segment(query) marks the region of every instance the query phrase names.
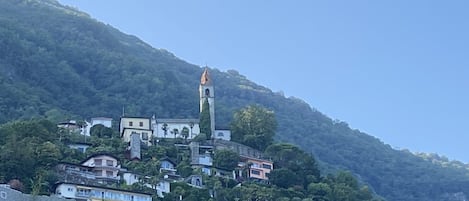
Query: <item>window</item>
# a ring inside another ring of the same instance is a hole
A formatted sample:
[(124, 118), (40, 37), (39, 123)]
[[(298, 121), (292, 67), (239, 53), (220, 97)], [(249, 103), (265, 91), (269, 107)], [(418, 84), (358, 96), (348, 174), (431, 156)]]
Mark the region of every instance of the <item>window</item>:
[(131, 120), (129, 123), (129, 126), (133, 126), (133, 122)]
[(113, 177), (113, 172), (111, 171), (106, 171), (106, 176), (109, 177)]
[(209, 89), (205, 89), (205, 94), (206, 96), (210, 96), (210, 90)]
[(143, 127), (143, 122), (139, 122), (139, 126), (142, 127)]
[(260, 171), (258, 170), (251, 170), (251, 174), (256, 175), (260, 175)]
[(112, 160), (106, 160), (106, 165), (109, 166), (113, 166), (114, 164)]
[(144, 132), (142, 132), (142, 140), (148, 140), (148, 133)]
[(262, 164), (262, 168), (267, 169), (272, 169), (272, 166), (269, 164)]
[(217, 136), (222, 137), (224, 136), (223, 132), (219, 132), (218, 131)]
[(101, 166), (102, 164), (102, 159), (94, 159), (94, 164), (97, 166)]
[(257, 163), (252, 163), (251, 167), (256, 168), (260, 168), (260, 165)]
[(95, 170), (94, 172), (96, 176), (102, 176), (102, 171), (100, 170)]

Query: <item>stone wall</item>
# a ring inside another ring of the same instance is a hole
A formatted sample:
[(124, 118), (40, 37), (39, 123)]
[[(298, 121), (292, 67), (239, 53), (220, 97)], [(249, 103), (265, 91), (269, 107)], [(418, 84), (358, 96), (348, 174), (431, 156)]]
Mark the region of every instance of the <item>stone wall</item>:
[(5, 185), (0, 185), (0, 201), (76, 201), (73, 199), (69, 199), (61, 198), (53, 196), (33, 196), (28, 194), (24, 194), (19, 191), (9, 188), (9, 186)]

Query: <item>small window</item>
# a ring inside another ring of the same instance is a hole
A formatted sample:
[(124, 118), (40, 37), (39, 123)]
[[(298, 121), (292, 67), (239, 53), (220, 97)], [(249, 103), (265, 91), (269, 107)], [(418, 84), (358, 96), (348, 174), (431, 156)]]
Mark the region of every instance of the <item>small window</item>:
[(102, 159), (94, 159), (94, 164), (97, 166), (101, 166), (102, 164)]
[(133, 122), (131, 120), (129, 123), (129, 126), (133, 126)]
[(256, 175), (260, 175), (260, 171), (258, 170), (251, 170), (251, 174)]
[(106, 176), (109, 177), (113, 177), (113, 172), (111, 171), (106, 171)]
[(148, 133), (144, 132), (142, 132), (142, 140), (148, 140)]
[(210, 96), (210, 90), (209, 89), (205, 89), (205, 94), (206, 96)]
[(218, 131), (217, 136), (222, 137), (224, 136), (223, 132), (219, 132)]
[(143, 122), (139, 122), (139, 126), (142, 127), (143, 127)]
[(113, 166), (114, 164), (112, 160), (106, 160), (106, 165), (109, 166)]
[(96, 176), (102, 176), (102, 171), (100, 170), (95, 170), (94, 172)]
[(269, 164), (264, 164), (263, 163), (262, 168), (267, 169), (272, 169), (272, 166)]

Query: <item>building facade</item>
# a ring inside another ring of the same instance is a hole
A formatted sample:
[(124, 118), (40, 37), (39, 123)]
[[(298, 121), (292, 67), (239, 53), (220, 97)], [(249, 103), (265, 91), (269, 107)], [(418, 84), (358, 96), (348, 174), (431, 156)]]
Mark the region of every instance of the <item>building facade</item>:
[(55, 194), (61, 197), (65, 198), (74, 199), (77, 201), (99, 201), (103, 200), (110, 201), (152, 201), (151, 194), (140, 193), (111, 188), (97, 186), (76, 184), (72, 183), (58, 183), (55, 189)]
[(151, 128), (150, 118), (140, 117), (121, 117), (119, 127), (119, 131), (122, 138), (124, 142), (130, 142), (131, 140), (131, 135), (133, 134), (137, 134), (139, 135), (142, 142), (149, 146), (151, 145), (151, 138), (153, 132)]
[(112, 156), (107, 154), (96, 154), (91, 156), (84, 160), (81, 164), (82, 166), (93, 167), (92, 171), (94, 172), (96, 179), (99, 183), (106, 183), (104, 184), (116, 183), (121, 179), (118, 175), (120, 170), (121, 171), (122, 170), (118, 160), (117, 157)]
[(153, 136), (157, 138), (181, 138), (185, 139), (184, 133), (183, 135), (184, 130), (188, 131), (187, 135), (187, 139), (192, 139), (197, 136), (200, 132), (199, 123), (199, 119), (157, 119), (153, 117), (152, 122)]

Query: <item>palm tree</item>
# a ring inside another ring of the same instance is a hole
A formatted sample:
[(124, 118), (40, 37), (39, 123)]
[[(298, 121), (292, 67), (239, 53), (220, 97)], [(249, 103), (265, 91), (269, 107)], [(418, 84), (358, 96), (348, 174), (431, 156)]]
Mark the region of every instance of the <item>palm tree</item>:
[(189, 124), (190, 128), (190, 134), (191, 140), (193, 138), (192, 133), (193, 133), (192, 130), (194, 126), (194, 122), (190, 122)]
[(189, 129), (188, 128), (184, 126), (181, 132), (181, 136), (183, 136), (185, 140), (186, 142), (187, 140), (187, 139), (189, 136)]
[(164, 137), (166, 138), (167, 133), (168, 129), (168, 125), (169, 124), (165, 123), (161, 126), (163, 127), (161, 128), (164, 132)]
[(170, 132), (174, 134), (174, 138), (176, 138), (176, 137), (179, 132), (180, 131), (176, 128), (174, 128), (173, 131)]

